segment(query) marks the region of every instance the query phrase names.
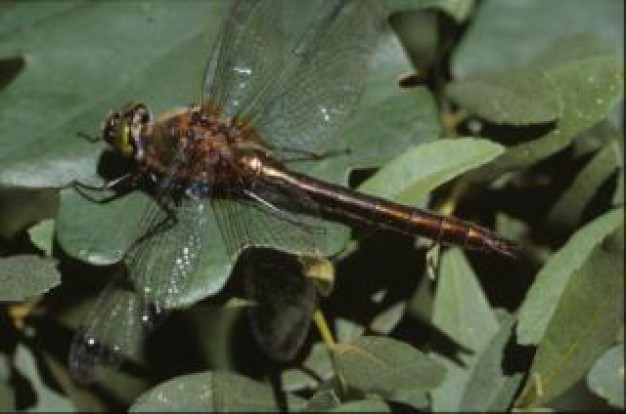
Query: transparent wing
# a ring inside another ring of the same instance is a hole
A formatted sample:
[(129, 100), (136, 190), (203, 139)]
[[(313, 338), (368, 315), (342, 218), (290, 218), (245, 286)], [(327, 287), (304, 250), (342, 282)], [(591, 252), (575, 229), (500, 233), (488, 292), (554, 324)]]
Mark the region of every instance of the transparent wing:
[(179, 306), (179, 298), (187, 293), (192, 281), (190, 276), (195, 272), (202, 250), (206, 247), (212, 231), (216, 231), (209, 224), (206, 201), (183, 198), (178, 208), (172, 212), (175, 216), (171, 218), (161, 212), (159, 221), (155, 221), (157, 227), (164, 219), (167, 224), (148, 237), (138, 246), (129, 252), (127, 263), (130, 278), (134, 287), (147, 303), (150, 303), (158, 309), (167, 309)]
[(268, 94), (258, 101), (248, 116), (251, 123), (270, 145), (276, 148), (308, 150), (317, 150), (324, 139), (331, 138), (335, 129), (342, 124), (355, 108), (361, 96), (367, 72), (369, 59), (379, 28), (375, 15), (365, 1), (348, 1), (341, 3), (323, 18), (317, 21), (317, 27), (306, 36), (291, 55), (289, 63), (273, 93)]
[(97, 378), (100, 371), (117, 367), (125, 359), (138, 359), (144, 339), (166, 315), (168, 309), (177, 305), (179, 298), (188, 292), (190, 277), (197, 265), (200, 251), (210, 234), (203, 203), (195, 200), (184, 198), (177, 204), (173, 202), (174, 194), (180, 191), (175, 176), (185, 157), (179, 156), (172, 164), (169, 170), (158, 183), (155, 196), (158, 203), (150, 202), (147, 206), (137, 229), (135, 241), (125, 256), (126, 274), (112, 280), (99, 298), (73, 339), (69, 359), (72, 374), (78, 381), (87, 382)]
[(230, 117), (235, 117), (240, 114), (242, 108), (248, 105), (278, 71), (282, 64), (284, 53), (288, 48), (289, 38), (282, 30), (283, 11), (283, 0), (256, 1), (252, 0), (241, 0), (234, 3), (226, 20), (206, 72), (203, 103), (217, 105), (221, 113)]
[(325, 223), (319, 217), (319, 207), (307, 194), (297, 189), (263, 182), (259, 180), (251, 184), (249, 182), (223, 191), (211, 198), (216, 218), (228, 249), (233, 258), (242, 250), (251, 246), (272, 248), (298, 255), (318, 255), (325, 251), (330, 242)]
[(85, 323), (80, 327), (74, 337), (70, 349), (69, 360), (70, 371), (74, 379), (81, 383), (86, 384), (107, 374), (107, 370), (115, 369), (123, 362), (128, 360), (137, 362), (141, 360), (143, 340), (158, 317), (150, 313), (150, 309), (137, 294), (124, 283), (124, 278), (120, 276), (110, 283), (101, 294), (85, 319)]

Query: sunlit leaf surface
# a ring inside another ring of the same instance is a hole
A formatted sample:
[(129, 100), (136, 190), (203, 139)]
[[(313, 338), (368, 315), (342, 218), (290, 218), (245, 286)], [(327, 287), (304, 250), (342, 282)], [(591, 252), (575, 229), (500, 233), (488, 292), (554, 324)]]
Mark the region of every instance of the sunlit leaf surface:
[(616, 334), (624, 319), (624, 265), (622, 259), (598, 246), (592, 250), (582, 265), (574, 271), (558, 302), (554, 313), (550, 319), (536, 353), (525, 388), (515, 404), (522, 408), (535, 407), (557, 396), (570, 387), (586, 373), (597, 359), (614, 343)]
[(594, 249), (602, 243), (604, 239), (617, 229), (623, 221), (624, 213), (623, 209), (616, 209), (598, 218), (575, 233), (564, 247), (554, 255), (538, 274), (537, 279), (528, 293), (519, 313), (519, 322), (516, 329), (518, 340), (521, 344), (539, 344), (559, 304), (560, 298), (574, 274), (584, 267)]
[(0, 259), (0, 301), (20, 301), (30, 297), (44, 293), (56, 286), (60, 283), (60, 275), (56, 267), (56, 261), (52, 259), (45, 259), (32, 255), (22, 255)]

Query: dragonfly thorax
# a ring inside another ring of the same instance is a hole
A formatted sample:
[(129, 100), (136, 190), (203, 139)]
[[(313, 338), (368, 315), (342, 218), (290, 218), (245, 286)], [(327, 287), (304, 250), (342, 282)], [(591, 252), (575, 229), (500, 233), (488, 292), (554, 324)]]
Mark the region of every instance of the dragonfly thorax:
[(250, 158), (260, 157), (265, 158), (269, 156), (269, 152), (256, 132), (245, 123), (221, 116), (214, 111), (197, 106), (191, 106), (160, 115), (153, 121), (144, 105), (136, 105), (121, 115), (117, 114), (110, 115), (105, 124), (105, 133), (113, 148), (123, 155), (133, 158), (144, 171), (157, 175), (170, 174), (182, 184), (204, 182), (213, 186), (230, 185), (244, 175), (251, 173), (249, 162)]

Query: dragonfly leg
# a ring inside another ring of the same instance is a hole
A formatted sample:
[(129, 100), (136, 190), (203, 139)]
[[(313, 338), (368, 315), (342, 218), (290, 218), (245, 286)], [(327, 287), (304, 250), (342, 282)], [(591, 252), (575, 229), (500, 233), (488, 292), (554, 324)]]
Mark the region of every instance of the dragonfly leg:
[(126, 192), (120, 192), (112, 195), (112, 196), (101, 199), (95, 198), (86, 192), (88, 191), (103, 192), (109, 190), (114, 189), (121, 184), (135, 181), (139, 175), (135, 172), (131, 172), (111, 180), (107, 181), (100, 185), (95, 186), (83, 183), (77, 180), (74, 180), (68, 184), (65, 188), (69, 187), (74, 188), (77, 192), (90, 201), (98, 203), (107, 203), (124, 195)]
[(100, 141), (103, 139), (98, 135), (91, 135), (85, 132), (81, 131), (80, 131), (76, 134), (81, 138), (91, 143), (95, 143)]

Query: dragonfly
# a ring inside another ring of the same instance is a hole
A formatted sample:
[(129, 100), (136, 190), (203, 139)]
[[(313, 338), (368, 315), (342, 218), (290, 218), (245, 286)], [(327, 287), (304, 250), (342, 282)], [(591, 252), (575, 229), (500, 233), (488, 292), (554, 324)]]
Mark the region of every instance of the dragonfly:
[[(240, 0), (233, 3), (206, 66), (201, 102), (154, 116), (146, 104), (139, 102), (127, 104), (121, 111), (108, 114), (101, 134), (112, 150), (133, 161), (132, 170), (98, 188), (112, 189), (124, 183), (134, 185), (145, 178), (151, 183), (154, 202), (147, 207), (137, 228), (137, 237), (124, 257), (125, 271), (131, 289), (107, 288), (74, 338), (68, 358), (73, 375), (80, 380), (90, 380), (98, 367), (118, 365), (121, 355), (138, 346), (187, 287), (211, 232), (207, 215), (212, 211), (232, 261), (248, 247), (261, 246), (317, 258), (329, 243), (324, 218), (330, 215), (413, 236), (423, 236), (438, 242), (510, 256), (514, 255), (514, 244), (482, 226), (366, 194), (310, 176), (289, 167), (291, 160), (313, 160), (337, 154), (316, 152), (317, 145), (335, 133), (354, 111), (363, 91), (371, 50), (384, 24), (369, 2), (352, 0), (322, 0), (306, 17), (307, 24), (294, 24), (283, 16), (294, 3), (287, 0)], [(249, 307), (253, 331), (264, 352), (277, 359), (291, 359), (306, 337), (315, 305), (315, 293), (296, 269), (251, 262), (246, 290), (253, 303), (272, 303), (272, 295), (282, 290), (289, 298), (279, 303), (287, 308), (283, 313), (274, 305)], [(282, 313), (292, 327), (277, 336), (274, 332)]]

